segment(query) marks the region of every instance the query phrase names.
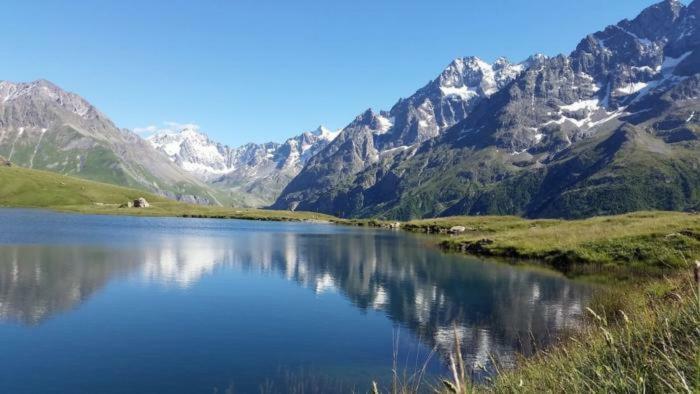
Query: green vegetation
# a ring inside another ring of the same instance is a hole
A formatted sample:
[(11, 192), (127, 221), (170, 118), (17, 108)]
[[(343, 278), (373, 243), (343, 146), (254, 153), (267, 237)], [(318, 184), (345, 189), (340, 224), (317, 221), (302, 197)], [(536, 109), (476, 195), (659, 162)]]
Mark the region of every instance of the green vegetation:
[[(639, 212), (629, 214), (570, 221), (554, 220), (528, 220), (516, 217), (454, 217), (412, 221), (402, 226), (411, 231), (445, 234), (452, 226), (464, 226), (467, 230), (459, 235), (443, 236), (442, 245), (446, 248), (474, 254), (541, 261), (571, 275), (580, 275), (612, 283), (592, 301), (589, 310), (590, 322), (583, 330), (561, 344), (530, 359), (521, 359), (515, 369), (502, 371), (490, 385), (472, 387), (462, 373), (444, 382), (443, 392), (494, 392), (498, 393), (545, 392), (695, 392), (700, 389), (700, 295), (689, 269), (695, 259), (700, 258), (700, 215), (693, 213), (667, 212)], [(460, 363), (456, 360), (455, 367), (458, 371)]]
[[(569, 274), (581, 274), (615, 283), (609, 290), (600, 294), (590, 305), (591, 324), (561, 345), (542, 352), (533, 358), (520, 360), (516, 369), (502, 372), (489, 386), (471, 386), (458, 353), (453, 357), (455, 374), (439, 389), (448, 392), (560, 392), (564, 391), (609, 392), (667, 391), (690, 392), (700, 389), (700, 302), (695, 284), (688, 280), (690, 263), (700, 256), (700, 214), (674, 212), (638, 212), (630, 214), (571, 221), (555, 220), (528, 220), (512, 216), (453, 217), (411, 221), (400, 225), (407, 231), (441, 234), (442, 245), (449, 249), (484, 255), (542, 261)], [(85, 180), (48, 172), (12, 167), (0, 167), (0, 206), (45, 208), (82, 213), (227, 218), (262, 220), (313, 220), (363, 226), (386, 227), (394, 223), (378, 220), (343, 220), (317, 213), (211, 207), (186, 204), (132, 189)], [(151, 204), (150, 209), (119, 208), (122, 203), (144, 196)], [(415, 392), (420, 388), (412, 385), (395, 386), (394, 392)], [(466, 231), (458, 235), (446, 235), (452, 226), (464, 226)]]
[[(500, 393), (583, 392), (697, 392), (700, 388), (700, 305), (697, 291), (687, 278), (670, 280), (644, 286), (647, 292), (633, 292), (632, 295), (642, 296), (643, 305), (619, 311), (611, 318), (592, 309), (588, 310), (592, 321), (587, 330), (561, 346), (543, 352), (531, 359), (522, 361), (519, 368), (505, 372), (496, 378), (492, 386), (480, 388), (486, 391)], [(666, 288), (662, 295), (647, 291), (661, 285)]]
[(637, 275), (641, 273), (654, 273), (672, 272), (679, 268), (688, 267), (693, 258), (700, 256), (700, 215), (693, 213), (669, 212), (639, 212), (623, 215), (598, 217), (582, 220), (565, 221), (561, 220), (527, 220), (515, 217), (458, 217), (413, 221), (404, 226), (407, 230), (423, 232), (440, 232), (459, 224), (467, 229), (465, 233), (444, 239), (441, 244), (447, 248), (481, 255), (542, 261), (570, 274), (602, 272), (607, 275), (614, 272), (623, 275)]
[[(335, 219), (326, 215), (313, 213), (264, 210), (205, 206), (181, 203), (148, 193), (136, 190), (62, 175), (54, 173), (17, 167), (0, 167), (0, 206), (11, 207), (41, 208), (82, 213), (151, 216), (209, 217), (214, 218), (228, 218), (258, 220), (298, 221), (305, 220), (331, 221)], [(130, 208), (120, 208), (120, 205), (140, 197), (145, 197), (152, 206), (144, 209)]]

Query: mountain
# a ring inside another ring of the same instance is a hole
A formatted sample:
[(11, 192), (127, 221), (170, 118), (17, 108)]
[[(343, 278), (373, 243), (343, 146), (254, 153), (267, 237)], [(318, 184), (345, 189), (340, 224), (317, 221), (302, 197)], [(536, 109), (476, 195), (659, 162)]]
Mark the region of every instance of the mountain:
[(281, 143), (270, 142), (262, 144), (249, 143), (239, 147), (231, 147), (214, 142), (206, 135), (190, 125), (175, 132), (157, 133), (147, 139), (153, 147), (167, 155), (176, 165), (213, 187), (239, 197), (243, 205), (260, 206), (271, 204), (283, 189), (301, 170), (307, 161), (330, 143), (337, 136), (338, 132), (333, 132), (322, 126), (313, 131), (304, 132)]
[[(571, 54), (552, 57), (534, 56), (521, 65), (510, 66), (500, 83), (481, 85), (462, 118), (433, 133), (405, 133), (398, 119), (385, 133), (380, 130), (381, 119), (397, 115), (401, 100), (388, 115), (368, 112), (357, 118), (290, 183), (273, 206), (326, 212), (344, 216), (370, 216), (405, 218), (460, 214), (515, 214), (536, 217), (578, 217), (646, 209), (691, 210), (700, 204), (700, 110), (700, 29), (700, 0), (696, 0), (686, 6), (677, 1), (667, 0), (649, 7), (632, 20), (624, 20), (584, 38)], [(434, 101), (429, 99), (438, 126), (440, 117)], [(438, 79), (416, 93), (441, 83)], [(420, 113), (413, 103), (413, 113)]]
[(384, 161), (416, 145), (439, 135), (445, 130), (466, 118), (477, 104), (501, 89), (531, 65), (541, 61), (542, 56), (535, 56), (520, 64), (511, 64), (504, 58), (500, 58), (493, 64), (489, 64), (476, 57), (457, 58), (435, 79), (408, 98), (399, 100), (389, 111), (374, 112), (369, 108), (341, 131), (339, 136), (327, 147), (311, 158), (305, 168), (285, 189), (273, 207), (280, 209), (295, 208), (299, 204), (314, 210), (337, 211), (329, 201), (335, 199), (336, 194), (342, 194), (358, 173), (379, 161)]
[(176, 166), (165, 156), (137, 135), (127, 130), (118, 128), (103, 114), (80, 96), (65, 91), (45, 79), (28, 83), (16, 83), (0, 80), (0, 154), (16, 165), (29, 168), (42, 169), (98, 181), (149, 190), (168, 197), (191, 202), (210, 203), (215, 200), (208, 186)]

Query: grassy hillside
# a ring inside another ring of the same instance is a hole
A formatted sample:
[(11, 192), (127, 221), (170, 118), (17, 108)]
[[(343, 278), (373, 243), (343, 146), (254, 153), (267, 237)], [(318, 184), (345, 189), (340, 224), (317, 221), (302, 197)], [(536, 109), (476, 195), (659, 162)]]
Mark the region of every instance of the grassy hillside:
[[(84, 213), (141, 215), (148, 216), (171, 216), (233, 218), (259, 220), (314, 220), (329, 221), (335, 218), (326, 215), (313, 213), (229, 208), (186, 204), (174, 201), (142, 191), (81, 179), (44, 171), (15, 167), (4, 167), (0, 168), (0, 206), (9, 207), (45, 208)], [(122, 203), (144, 196), (152, 206), (146, 209), (126, 208), (118, 208)]]

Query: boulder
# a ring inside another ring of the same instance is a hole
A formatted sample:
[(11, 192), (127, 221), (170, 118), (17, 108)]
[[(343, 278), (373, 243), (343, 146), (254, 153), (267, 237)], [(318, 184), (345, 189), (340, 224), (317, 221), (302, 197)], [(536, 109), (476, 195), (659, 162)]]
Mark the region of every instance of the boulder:
[(449, 233), (454, 234), (464, 233), (466, 230), (467, 229), (463, 226), (454, 226), (449, 229)]
[(133, 203), (133, 207), (136, 208), (146, 208), (150, 207), (150, 205), (145, 198), (141, 197), (139, 198), (134, 200)]

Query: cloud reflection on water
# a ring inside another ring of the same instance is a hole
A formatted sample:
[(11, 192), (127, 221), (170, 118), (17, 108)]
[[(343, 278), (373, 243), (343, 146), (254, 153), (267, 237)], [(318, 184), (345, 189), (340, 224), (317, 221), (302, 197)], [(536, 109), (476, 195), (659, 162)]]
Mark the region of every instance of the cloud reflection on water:
[(219, 269), (281, 276), (321, 295), (326, 292), (339, 292), (361, 310), (379, 310), (400, 325), (408, 328), (431, 346), (446, 352), (453, 347), (455, 326), (472, 365), (487, 365), (489, 355), (496, 354), (508, 363), (515, 349), (529, 355), (534, 351), (533, 342), (544, 344), (554, 335), (577, 326), (589, 289), (552, 273), (522, 269), (443, 253), (423, 245), (423, 241), (413, 236), (388, 232), (356, 231), (341, 233), (308, 233), (292, 231), (246, 231), (229, 234), (164, 233), (156, 230), (142, 236), (141, 241), (119, 246), (96, 243), (85, 245), (30, 245), (0, 246), (0, 319), (33, 325), (77, 307), (111, 281), (122, 278), (182, 289), (196, 286), (204, 276), (215, 275)]

